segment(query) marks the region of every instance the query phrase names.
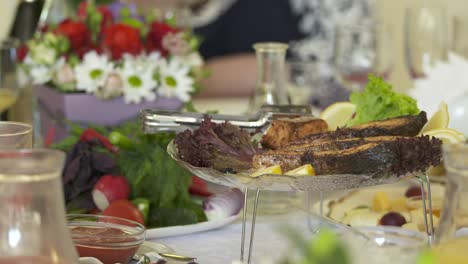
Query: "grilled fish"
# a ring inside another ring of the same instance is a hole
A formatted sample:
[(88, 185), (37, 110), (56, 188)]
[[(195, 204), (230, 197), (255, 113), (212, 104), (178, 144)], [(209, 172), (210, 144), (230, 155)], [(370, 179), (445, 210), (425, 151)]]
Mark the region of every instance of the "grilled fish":
[(413, 137), (403, 137), (393, 136), (389, 137), (373, 137), (341, 140), (341, 144), (328, 144), (328, 149), (325, 144), (320, 147), (313, 148), (295, 151), (293, 150), (283, 150), (271, 151), (255, 155), (253, 159), (253, 168), (259, 168), (279, 164), (285, 172), (305, 164), (311, 164), (314, 168), (317, 175), (341, 174), (350, 173), (348, 174), (379, 173), (386, 172), (401, 175), (411, 172), (424, 170), (430, 166), (435, 166), (440, 163), (441, 155), (441, 141), (437, 139), (425, 136)]
[(411, 115), (398, 117), (379, 121), (375, 121), (346, 128), (337, 129), (336, 131), (330, 131), (322, 133), (310, 135), (296, 141), (291, 142), (286, 146), (293, 146), (302, 145), (312, 141), (318, 141), (322, 142), (335, 139), (362, 137), (389, 136), (416, 136), (422, 128), (427, 123), (427, 117), (426, 112), (422, 111), (417, 115)]
[(328, 127), (327, 123), (323, 120), (318, 118), (308, 118), (301, 117), (297, 118), (286, 118), (275, 120), (273, 121), (271, 126), (266, 132), (263, 136), (261, 143), (263, 147), (271, 149), (277, 149), (282, 146), (292, 141), (297, 140), (304, 137), (312, 134), (316, 134), (322, 132), (327, 131)]
[(356, 138), (348, 138), (335, 140), (321, 141), (314, 141), (301, 145), (289, 146), (276, 150), (272, 150), (257, 154), (253, 158), (253, 164), (254, 168), (258, 169), (275, 165), (277, 164), (281, 166), (284, 171), (290, 170), (302, 165), (302, 158), (306, 152), (338, 151), (360, 146), (367, 143), (375, 143), (395, 140), (396, 136), (378, 136), (380, 137)]

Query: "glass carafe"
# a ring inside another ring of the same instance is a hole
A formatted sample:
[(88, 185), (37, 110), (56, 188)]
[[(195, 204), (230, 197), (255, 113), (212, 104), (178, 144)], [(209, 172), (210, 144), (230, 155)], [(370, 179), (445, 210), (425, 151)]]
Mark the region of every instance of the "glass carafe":
[(257, 43), (253, 46), (255, 50), (257, 59), (257, 79), (256, 88), (250, 102), (248, 113), (251, 114), (255, 113), (264, 105), (286, 105), (291, 103), (286, 87), (285, 58), (288, 45), (283, 43), (267, 42), (263, 43)]
[(447, 173), (446, 193), (439, 227), (436, 233), (436, 245), (434, 250), (439, 260), (440, 264), (449, 264), (467, 263), (468, 257), (468, 253), (466, 249), (468, 248), (468, 144), (456, 144), (452, 145), (444, 145), (443, 154), (444, 152), (444, 163)]
[(61, 179), (61, 172), (64, 164), (65, 156), (63, 152), (51, 150), (17, 150), (7, 151), (0, 151), (0, 264), (73, 264), (78, 263), (78, 256), (70, 236), (66, 222), (64, 200)]

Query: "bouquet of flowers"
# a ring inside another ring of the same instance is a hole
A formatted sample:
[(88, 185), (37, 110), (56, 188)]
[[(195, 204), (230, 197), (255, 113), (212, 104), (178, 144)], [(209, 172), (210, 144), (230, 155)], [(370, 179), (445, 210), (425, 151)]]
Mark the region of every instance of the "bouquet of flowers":
[(190, 101), (191, 97), (199, 88), (199, 81), (206, 75), (202, 69), (203, 60), (198, 52), (199, 40), (190, 30), (178, 27), (174, 20), (169, 21), (141, 15), (133, 5), (128, 5), (121, 2), (114, 2), (108, 5), (96, 5), (91, 1), (83, 1), (78, 8), (76, 16), (68, 18), (57, 25), (44, 28), (23, 46), (19, 49), (18, 56), (23, 79), (31, 82), (36, 85), (47, 85), (64, 92), (85, 92), (103, 99), (110, 99), (123, 96), (125, 103), (139, 103), (144, 100), (153, 101), (159, 96), (177, 98), (184, 103)]

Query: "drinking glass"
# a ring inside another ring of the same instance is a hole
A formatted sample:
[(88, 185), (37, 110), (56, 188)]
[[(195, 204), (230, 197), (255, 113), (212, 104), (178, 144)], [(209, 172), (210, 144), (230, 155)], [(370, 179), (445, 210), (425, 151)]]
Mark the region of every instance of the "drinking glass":
[(436, 246), (434, 250), (440, 261), (439, 264), (449, 264), (465, 263), (468, 258), (468, 253), (466, 249), (468, 246), (468, 158), (468, 144), (458, 144), (448, 145), (444, 144), (443, 151), (444, 164), (447, 172), (447, 178), (445, 199), (438, 229), (436, 235)]
[(286, 87), (285, 74), (285, 60), (286, 52), (288, 48), (288, 44), (272, 42), (265, 42), (263, 43), (255, 43), (253, 46), (255, 50), (257, 61), (257, 66), (258, 72), (255, 91), (254, 92), (250, 99), (249, 107), (247, 113), (250, 114), (257, 113), (263, 105), (287, 105), (291, 103)]
[(405, 40), (404, 38), (406, 63), (411, 77), (416, 78), (424, 77), (424, 65), (433, 65), (436, 61), (443, 61), (447, 59), (449, 46), (448, 27), (448, 22), (446, 16), (445, 9), (440, 6), (425, 6), (417, 5), (408, 8), (405, 13)]
[(468, 58), (468, 18), (462, 17), (456, 17), (453, 22), (453, 30), (452, 35), (453, 33), (452, 44), (452, 50), (460, 55), (464, 56), (467, 60)]
[(4, 112), (13, 105), (16, 101), (18, 97), (19, 91), (19, 86), (17, 82), (16, 61), (16, 48), (18, 44), (18, 41), (14, 39), (6, 39), (1, 43), (0, 50), (0, 114)]
[(12, 263), (19, 264), (73, 264), (78, 263), (78, 257), (66, 223), (65, 209), (61, 177), (65, 156), (64, 152), (53, 150), (39, 149), (37, 150), (22, 150), (0, 151), (0, 264)]
[(353, 91), (361, 90), (367, 81), (370, 73), (386, 78), (393, 64), (391, 48), (392, 35), (389, 27), (382, 23), (372, 22), (363, 23), (355, 25), (338, 25), (336, 32), (334, 54), (334, 58), (337, 80), (346, 88)]
[(0, 121), (0, 149), (13, 149), (32, 148), (32, 127), (30, 124), (17, 122)]
[(308, 104), (315, 90), (319, 89), (319, 81), (317, 69), (317, 63), (313, 61), (293, 61), (291, 60), (286, 62), (286, 72), (287, 88), (289, 95), (291, 99), (291, 103), (295, 105), (301, 105)]

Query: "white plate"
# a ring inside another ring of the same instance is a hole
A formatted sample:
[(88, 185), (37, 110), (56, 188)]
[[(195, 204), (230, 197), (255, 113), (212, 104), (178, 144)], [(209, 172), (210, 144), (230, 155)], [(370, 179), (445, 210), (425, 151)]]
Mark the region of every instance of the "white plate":
[(216, 229), (227, 225), (233, 222), (237, 219), (239, 215), (231, 216), (230, 217), (213, 220), (208, 221), (190, 225), (174, 226), (169, 227), (148, 229), (146, 232), (146, 239), (154, 239), (158, 238), (190, 234), (200, 232)]

